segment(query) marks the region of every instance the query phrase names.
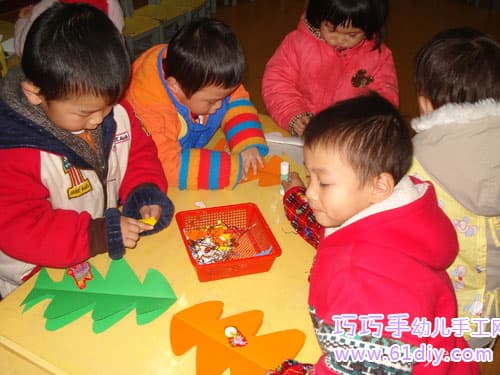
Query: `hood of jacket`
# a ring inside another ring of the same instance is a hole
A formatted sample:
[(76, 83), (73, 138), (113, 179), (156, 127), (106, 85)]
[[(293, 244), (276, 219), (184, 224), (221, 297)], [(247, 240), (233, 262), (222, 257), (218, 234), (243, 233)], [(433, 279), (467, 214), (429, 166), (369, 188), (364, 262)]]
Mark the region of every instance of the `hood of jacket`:
[(363, 267), (363, 263), (368, 267), (374, 264), (380, 264), (383, 258), (391, 261), (384, 265), (382, 261), (379, 271), (386, 274), (387, 268), (392, 270), (388, 275), (393, 274), (395, 277), (398, 272), (406, 272), (404, 268), (413, 263), (424, 264), (435, 270), (445, 270), (453, 261), (457, 255), (458, 245), (455, 229), (450, 221), (437, 204), (437, 198), (432, 184), (412, 178), (413, 183), (420, 192), (418, 198), (408, 203), (371, 214), (340, 228), (332, 234), (326, 237), (320, 244), (320, 248), (324, 246), (346, 247), (352, 249), (347, 253), (358, 266)]
[(475, 103), (455, 104), (448, 104), (437, 109), (412, 121), (411, 126), (417, 133), (413, 139), (415, 157), (435, 181), (463, 206), (473, 213), (483, 216), (500, 216), (500, 102), (490, 99)]
[(20, 83), (26, 78), (20, 67), (14, 67), (0, 82), (0, 149), (17, 148), (34, 148), (65, 156), (71, 164), (83, 168), (93, 168), (101, 177), (106, 174), (106, 161), (109, 154), (116, 129), (116, 125), (112, 111), (103, 121), (102, 125), (91, 131), (92, 136), (97, 144), (104, 145), (93, 150), (84, 140), (68, 131), (58, 127), (51, 122), (40, 107), (30, 104), (22, 91)]

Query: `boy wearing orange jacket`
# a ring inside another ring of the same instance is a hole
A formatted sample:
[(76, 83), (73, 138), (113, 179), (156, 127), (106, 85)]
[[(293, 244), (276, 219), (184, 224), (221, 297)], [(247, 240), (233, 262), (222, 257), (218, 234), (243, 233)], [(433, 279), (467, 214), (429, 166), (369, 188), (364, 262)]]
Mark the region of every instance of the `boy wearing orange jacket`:
[[(268, 150), (256, 109), (250, 101), (248, 94), (241, 84), (245, 66), (243, 53), (234, 33), (221, 21), (206, 18), (194, 21), (187, 25), (176, 34), (168, 45), (157, 45), (142, 54), (133, 64), (133, 77), (126, 96), (144, 125), (151, 134), (158, 148), (158, 154), (169, 183), (182, 189), (210, 189), (233, 188), (251, 170), (255, 173), (258, 167), (263, 167), (262, 157), (266, 155)], [(229, 148), (228, 152), (204, 148), (220, 126), (223, 131)]]

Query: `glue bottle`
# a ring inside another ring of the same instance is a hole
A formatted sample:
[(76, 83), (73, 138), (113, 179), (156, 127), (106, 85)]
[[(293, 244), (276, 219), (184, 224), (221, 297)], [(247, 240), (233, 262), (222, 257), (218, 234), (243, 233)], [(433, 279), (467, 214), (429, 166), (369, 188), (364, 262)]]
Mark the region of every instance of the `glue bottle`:
[[(285, 161), (282, 161), (280, 164), (280, 181), (288, 181), (289, 169), (289, 163)], [(283, 187), (280, 183), (280, 194), (283, 196), (285, 192)]]

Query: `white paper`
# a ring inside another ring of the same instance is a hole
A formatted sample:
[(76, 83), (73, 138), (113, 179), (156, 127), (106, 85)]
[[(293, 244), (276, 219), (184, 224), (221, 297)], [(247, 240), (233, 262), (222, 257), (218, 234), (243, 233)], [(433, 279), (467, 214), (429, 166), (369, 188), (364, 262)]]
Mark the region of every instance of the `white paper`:
[(284, 153), (294, 160), (298, 165), (303, 165), (303, 140), (299, 137), (284, 136), (278, 132), (270, 132), (264, 134), (269, 147), (269, 155), (277, 155), (279, 156)]

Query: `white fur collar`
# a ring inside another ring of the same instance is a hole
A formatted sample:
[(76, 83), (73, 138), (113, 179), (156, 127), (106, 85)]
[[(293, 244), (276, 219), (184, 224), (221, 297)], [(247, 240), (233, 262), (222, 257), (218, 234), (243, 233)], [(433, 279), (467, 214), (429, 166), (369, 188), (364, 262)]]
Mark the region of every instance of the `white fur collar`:
[(466, 122), (479, 120), (486, 117), (495, 116), (500, 116), (500, 102), (493, 99), (488, 99), (473, 103), (454, 104), (454, 103), (447, 104), (427, 114), (414, 119), (410, 122), (412, 127), (417, 133), (439, 126), (446, 126), (460, 122)]

